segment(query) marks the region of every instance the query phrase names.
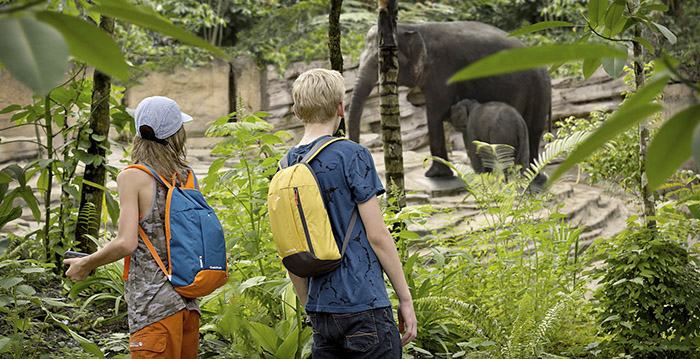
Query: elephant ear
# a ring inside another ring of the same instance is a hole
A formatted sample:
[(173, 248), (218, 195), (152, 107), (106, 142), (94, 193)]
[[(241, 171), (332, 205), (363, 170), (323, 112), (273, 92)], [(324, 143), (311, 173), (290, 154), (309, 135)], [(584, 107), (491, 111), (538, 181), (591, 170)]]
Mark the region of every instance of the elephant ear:
[(427, 49), (423, 37), (418, 31), (412, 30), (407, 30), (401, 34), (399, 39), (400, 51), (405, 54), (407, 63), (410, 65), (411, 70), (414, 80), (414, 85), (421, 87), (428, 75), (426, 70), (427, 54)]

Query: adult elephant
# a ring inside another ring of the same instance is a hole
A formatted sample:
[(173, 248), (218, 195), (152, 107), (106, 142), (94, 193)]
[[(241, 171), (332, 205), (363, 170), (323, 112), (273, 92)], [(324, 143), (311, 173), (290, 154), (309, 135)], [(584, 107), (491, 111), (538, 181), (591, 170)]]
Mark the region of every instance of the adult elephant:
[[(521, 113), (528, 127), (530, 161), (538, 155), (539, 143), (550, 110), (551, 100), (551, 83), (549, 75), (545, 69), (541, 68), (451, 84), (446, 81), (459, 70), (480, 59), (497, 52), (524, 46), (522, 42), (514, 38), (506, 38), (506, 33), (498, 28), (479, 22), (436, 22), (438, 23), (398, 24), (397, 29), (399, 69), (398, 85), (420, 88), (425, 95), (426, 109), (431, 155), (448, 159), (442, 122), (448, 120), (451, 105), (463, 99), (469, 98), (481, 102), (499, 101), (509, 104)], [(357, 79), (350, 103), (348, 122), (348, 133), (350, 138), (358, 143), (361, 116), (364, 104), (378, 78), (377, 29), (375, 25), (368, 32), (364, 49), (361, 55)], [(452, 175), (452, 171), (441, 163), (434, 161), (425, 175), (429, 177), (443, 177)]]

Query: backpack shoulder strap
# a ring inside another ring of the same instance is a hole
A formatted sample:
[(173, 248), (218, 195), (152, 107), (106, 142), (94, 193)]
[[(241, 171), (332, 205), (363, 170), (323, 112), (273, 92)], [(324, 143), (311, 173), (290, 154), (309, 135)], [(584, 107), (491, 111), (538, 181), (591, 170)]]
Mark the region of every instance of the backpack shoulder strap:
[(344, 140), (346, 138), (338, 137), (324, 137), (315, 144), (311, 149), (304, 157), (301, 162), (308, 162), (312, 160), (316, 156), (325, 148), (332, 143), (340, 140)]
[(146, 165), (131, 165), (124, 168), (124, 170), (128, 169), (135, 168), (139, 169), (149, 174), (157, 180), (168, 188), (171, 188), (172, 186), (171, 184), (163, 180), (163, 179), (157, 172)]
[[(345, 138), (339, 137), (324, 137), (315, 144), (311, 149), (303, 158), (301, 162), (308, 162), (311, 160), (327, 146), (331, 143), (340, 140), (345, 140)], [(278, 165), (280, 170), (289, 167), (289, 161), (287, 153), (280, 161)]]
[(349, 243), (349, 240), (351, 235), (358, 216), (358, 210), (356, 205), (353, 211), (343, 242), (342, 247), (341, 253), (341, 257), (343, 257)]
[(188, 175), (186, 183), (184, 188), (193, 189), (199, 190), (198, 189), (198, 182), (195, 175), (194, 171), (191, 167), (187, 166)]

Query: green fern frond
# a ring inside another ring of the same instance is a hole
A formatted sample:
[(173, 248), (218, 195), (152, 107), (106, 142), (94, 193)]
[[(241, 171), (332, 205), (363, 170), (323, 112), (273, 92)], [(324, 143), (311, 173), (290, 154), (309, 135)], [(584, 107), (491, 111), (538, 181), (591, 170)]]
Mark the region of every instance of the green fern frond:
[(434, 297), (430, 297), (420, 298), (415, 301), (417, 305), (424, 305), (430, 308), (454, 312), (460, 316), (460, 319), (470, 322), (477, 330), (481, 335), (490, 340), (500, 344), (505, 343), (505, 335), (503, 330), (497, 321), (475, 305), (448, 297), (440, 296)]
[(542, 151), (530, 166), (530, 168), (525, 171), (525, 175), (528, 180), (531, 181), (540, 173), (542, 169), (557, 157), (574, 149), (579, 144), (585, 140), (593, 132), (582, 131), (575, 132), (568, 136), (557, 139), (545, 145), (544, 151)]
[(515, 148), (506, 144), (491, 144), (476, 140), (472, 142), (476, 145), (476, 153), (481, 159), (482, 163), (485, 168), (489, 168), (496, 172), (502, 173), (507, 169), (515, 167)]
[(83, 208), (80, 212), (78, 216), (78, 221), (77, 225), (80, 226), (87, 232), (91, 230), (97, 230), (99, 227), (99, 218), (97, 218), (97, 212), (95, 204), (91, 202), (86, 202)]

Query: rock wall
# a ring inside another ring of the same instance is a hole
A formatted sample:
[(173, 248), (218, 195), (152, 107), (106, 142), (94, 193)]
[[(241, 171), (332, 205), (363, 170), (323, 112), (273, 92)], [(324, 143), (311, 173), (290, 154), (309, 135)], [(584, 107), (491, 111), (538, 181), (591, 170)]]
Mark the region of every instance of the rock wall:
[[(191, 147), (209, 148), (213, 141), (202, 136), (211, 122), (234, 111), (239, 97), (243, 100), (244, 112), (266, 111), (272, 114), (266, 119), (274, 125), (276, 130), (286, 130), (292, 134), (291, 144), (299, 139), (303, 130), (302, 124), (293, 116), (291, 90), (293, 82), (300, 73), (312, 67), (331, 67), (327, 61), (294, 64), (280, 74), (272, 66), (261, 70), (251, 57), (239, 57), (230, 63), (215, 61), (210, 66), (194, 69), (177, 69), (171, 72), (153, 72), (142, 78), (139, 83), (128, 87), (124, 104), (134, 109), (140, 100), (148, 96), (163, 95), (175, 99), (184, 111), (196, 119), (186, 125)], [(571, 78), (555, 79), (552, 83), (552, 116), (554, 121), (570, 116), (584, 117), (597, 108), (607, 111), (615, 110), (623, 99), (621, 93), (627, 89), (621, 78), (611, 79), (600, 70), (586, 81), (577, 81)], [(426, 117), (422, 94), (416, 89), (401, 87), (399, 97), (402, 132), (405, 150), (414, 150), (428, 145)], [(20, 128), (0, 131), (0, 139), (5, 144), (0, 144), (0, 163), (36, 155), (36, 145), (10, 141), (35, 138), (35, 130), (31, 125)], [(376, 150), (381, 147), (380, 128), (379, 99), (375, 88), (370, 95), (364, 108), (361, 126), (361, 143)], [(32, 93), (2, 69), (0, 73), (0, 109), (12, 104), (26, 104), (32, 102)], [(698, 102), (691, 91), (680, 84), (669, 84), (665, 93), (666, 111), (663, 116), (668, 118), (681, 109)], [(357, 64), (348, 64), (344, 72), (346, 87), (346, 104), (350, 102), (357, 71)], [(462, 136), (445, 123), (449, 149), (463, 149)], [(11, 127), (11, 114), (0, 114), (0, 128)], [(119, 136), (112, 132), (112, 137)]]

